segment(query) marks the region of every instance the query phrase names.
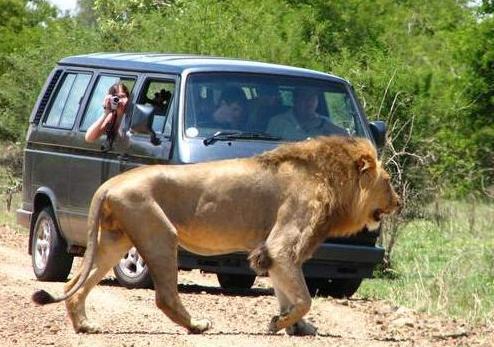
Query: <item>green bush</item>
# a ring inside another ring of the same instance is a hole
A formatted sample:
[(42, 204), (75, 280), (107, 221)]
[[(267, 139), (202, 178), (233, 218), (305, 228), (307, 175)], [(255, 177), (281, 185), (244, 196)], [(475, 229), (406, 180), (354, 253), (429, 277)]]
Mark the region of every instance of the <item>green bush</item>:
[(377, 0), (371, 3), (354, 0), (332, 2), (317, 0), (224, 1), (220, 0), (134, 0), (130, 1), (86, 0), (78, 2), (83, 8), (80, 18), (55, 17), (53, 10), (44, 0), (36, 0), (33, 7), (26, 6), (28, 0), (11, 0), (1, 4), (8, 15), (0, 24), (0, 139), (18, 140), (23, 138), (29, 112), (49, 71), (62, 56), (99, 51), (143, 51), (204, 54), (256, 60), (307, 67), (337, 74), (350, 80), (360, 97), (369, 118), (386, 120), (395, 152), (385, 152), (391, 172), (401, 172), (400, 184), (407, 184), (426, 198), (440, 193), (451, 196), (462, 196), (494, 185), (494, 121), (492, 116), (494, 108), (494, 44), (494, 19), (478, 11), (490, 11), (490, 7), (475, 8), (471, 2), (451, 0), (441, 2)]

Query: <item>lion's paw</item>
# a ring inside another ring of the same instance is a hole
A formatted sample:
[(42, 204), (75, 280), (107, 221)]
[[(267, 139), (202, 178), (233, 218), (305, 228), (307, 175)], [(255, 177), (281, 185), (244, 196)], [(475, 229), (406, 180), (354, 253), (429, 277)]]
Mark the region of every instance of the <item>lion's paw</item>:
[(278, 332), (281, 328), (279, 328), (278, 323), (280, 319), (280, 316), (274, 316), (271, 321), (268, 327), (268, 333), (270, 334), (274, 334)]
[(189, 333), (194, 334), (199, 334), (209, 329), (212, 325), (210, 321), (206, 319), (191, 319), (191, 326), (189, 329)]
[(91, 323), (87, 321), (82, 321), (75, 329), (77, 333), (79, 333), (96, 334), (101, 332), (101, 331), (100, 327), (95, 324)]
[(317, 334), (317, 327), (303, 320), (299, 321), (293, 325), (285, 329), (285, 330), (288, 335), (295, 336), (306, 336), (308, 335), (313, 336)]

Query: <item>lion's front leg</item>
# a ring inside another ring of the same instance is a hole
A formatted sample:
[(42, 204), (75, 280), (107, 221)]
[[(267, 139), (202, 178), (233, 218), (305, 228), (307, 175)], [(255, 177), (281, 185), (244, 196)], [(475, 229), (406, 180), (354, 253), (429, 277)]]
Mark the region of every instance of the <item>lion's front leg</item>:
[[(301, 319), (294, 324), (284, 329), (288, 335), (302, 336), (311, 335), (311, 336), (316, 335), (317, 331), (316, 327), (302, 319)], [(285, 294), (278, 289), (274, 288), (276, 296), (279, 302), (280, 308), (280, 315), (286, 314), (290, 309), (291, 305), (288, 299)]]
[(311, 298), (307, 288), (301, 267), (294, 264), (281, 264), (275, 261), (273, 265), (269, 270), (269, 275), (272, 280), (276, 295), (280, 303), (280, 315), (273, 317), (269, 326), (269, 332), (274, 333), (285, 328), (288, 334), (299, 335), (314, 335), (317, 329), (301, 318), (309, 311), (311, 304)]

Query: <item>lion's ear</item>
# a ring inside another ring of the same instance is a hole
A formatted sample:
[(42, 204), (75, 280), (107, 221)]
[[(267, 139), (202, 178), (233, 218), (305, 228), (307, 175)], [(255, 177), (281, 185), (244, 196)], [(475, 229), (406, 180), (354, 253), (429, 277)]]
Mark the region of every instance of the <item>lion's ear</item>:
[(371, 169), (376, 167), (376, 163), (375, 159), (371, 156), (367, 154), (363, 154), (356, 162), (356, 167), (359, 173), (363, 173)]

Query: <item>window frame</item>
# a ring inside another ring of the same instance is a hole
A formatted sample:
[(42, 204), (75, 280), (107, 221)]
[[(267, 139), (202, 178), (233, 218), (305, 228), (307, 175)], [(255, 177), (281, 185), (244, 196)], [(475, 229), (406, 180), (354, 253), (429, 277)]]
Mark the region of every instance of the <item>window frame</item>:
[[(171, 141), (174, 131), (173, 129), (175, 125), (178, 111), (180, 84), (180, 75), (148, 73), (142, 75), (142, 80), (140, 84), (133, 103), (133, 109), (138, 103), (138, 101), (146, 95), (146, 90), (151, 82), (155, 82), (174, 83), (174, 90), (167, 112), (164, 127), (165, 129), (167, 121), (171, 121), (169, 134), (161, 133), (156, 134), (159, 139), (167, 139), (167, 141)], [(141, 139), (150, 139), (151, 135), (146, 133), (132, 133), (132, 136)]]
[(123, 78), (132, 79), (134, 82), (133, 87), (129, 91), (129, 99), (125, 113), (126, 116), (131, 111), (133, 100), (133, 96), (136, 88), (139, 87), (139, 77), (138, 73), (132, 74), (134, 73), (116, 71), (110, 70), (96, 70), (94, 75), (93, 80), (90, 86), (90, 91), (86, 93), (86, 98), (83, 109), (80, 111), (80, 115), (77, 121), (77, 131), (80, 133), (86, 133), (88, 128), (91, 124), (86, 129), (82, 129), (82, 126), (85, 119), (86, 114), (95, 91), (97, 87), (101, 77), (113, 77), (121, 79)]
[[(85, 103), (88, 92), (92, 87), (93, 82), (95, 77), (94, 71), (90, 70), (82, 69), (71, 69), (63, 69), (61, 75), (58, 79), (54, 88), (54, 90), (51, 94), (48, 101), (48, 105), (45, 109), (42, 115), (38, 124), (44, 128), (66, 130), (73, 130), (78, 122), (81, 112), (85, 107)], [(77, 79), (77, 75), (89, 75), (89, 80), (81, 97), (79, 100), (79, 105), (74, 118), (72, 125), (69, 127), (61, 127), (60, 125), (62, 118), (63, 114), (63, 110), (65, 110), (66, 102), (70, 96), (73, 87), (76, 79)], [(47, 124), (47, 120), (53, 107), (53, 105), (65, 81), (67, 76), (71, 74), (75, 74), (76, 76), (71, 86), (63, 107), (62, 113), (58, 121), (58, 125), (51, 125)]]

